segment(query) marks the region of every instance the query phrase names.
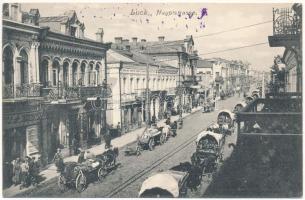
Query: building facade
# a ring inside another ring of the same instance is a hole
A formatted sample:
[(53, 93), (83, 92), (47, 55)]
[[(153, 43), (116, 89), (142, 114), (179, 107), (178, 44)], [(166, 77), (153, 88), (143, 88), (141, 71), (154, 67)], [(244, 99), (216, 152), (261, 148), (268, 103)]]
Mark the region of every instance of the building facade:
[(106, 97), (110, 94), (106, 84), (106, 53), (111, 44), (102, 43), (103, 34), (100, 29), (97, 33), (97, 41), (91, 40), (84, 37), (84, 24), (79, 21), (75, 12), (71, 11), (60, 16), (46, 17), (40, 17), (38, 9), (32, 9), (28, 12), (22, 12), (19, 4), (4, 4), (3, 21), (3, 122), (3, 149), (4, 161), (10, 161), (18, 157), (33, 156), (41, 157), (44, 164), (52, 160), (57, 148), (61, 148), (64, 155), (71, 155), (73, 137), (77, 139), (81, 147), (85, 148), (94, 140), (100, 140), (101, 136), (100, 130), (106, 126), (105, 122), (106, 115), (104, 110), (106, 102), (100, 102), (98, 106), (91, 98)]
[(282, 57), (282, 61), (286, 66), (285, 70), (286, 72), (286, 78), (285, 87), (287, 92), (302, 92), (302, 4), (295, 3), (292, 7), (293, 8), (273, 9), (273, 35), (268, 37), (270, 47), (285, 47), (284, 53)]
[(174, 100), (175, 96), (174, 91), (176, 85), (177, 69), (168, 65), (158, 63), (150, 56), (131, 50), (128, 43), (123, 43), (121, 39), (116, 38), (116, 42), (112, 46), (112, 50), (108, 52), (107, 60), (109, 69), (109, 78), (113, 81), (112, 88), (113, 93), (112, 100), (113, 108), (108, 118), (114, 126), (120, 122), (124, 133), (140, 127), (148, 120), (147, 117), (150, 119), (160, 120), (164, 118), (164, 112), (170, 112), (174, 107)]

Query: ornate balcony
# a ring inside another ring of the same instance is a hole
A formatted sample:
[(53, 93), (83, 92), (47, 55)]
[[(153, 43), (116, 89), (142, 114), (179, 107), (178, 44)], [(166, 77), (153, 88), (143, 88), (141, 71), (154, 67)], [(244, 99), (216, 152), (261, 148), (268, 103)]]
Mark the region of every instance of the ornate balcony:
[(3, 86), (3, 99), (10, 99), (23, 98), (36, 97), (40, 97), (41, 93), (40, 94), (41, 86), (39, 83), (32, 83), (30, 84), (20, 84), (16, 85), (12, 84), (8, 84)]
[(285, 46), (290, 45), (292, 46), (298, 44), (300, 41), (300, 37), (302, 28), (302, 24), (301, 17), (295, 12), (291, 9), (287, 8), (283, 8), (279, 9), (273, 9), (273, 36), (268, 36), (270, 46), (273, 47)]
[(87, 98), (98, 97), (107, 98), (111, 96), (111, 90), (109, 87), (97, 86), (64, 86), (60, 85), (56, 87), (53, 87), (43, 88), (43, 95), (47, 101), (61, 101), (65, 102), (79, 100), (86, 100)]

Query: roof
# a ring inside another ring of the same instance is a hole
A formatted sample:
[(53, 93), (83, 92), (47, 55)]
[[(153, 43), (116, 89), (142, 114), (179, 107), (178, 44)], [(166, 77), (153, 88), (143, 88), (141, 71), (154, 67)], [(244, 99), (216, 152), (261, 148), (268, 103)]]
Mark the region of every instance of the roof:
[(134, 61), (129, 58), (128, 57), (117, 52), (111, 49), (110, 48), (107, 52), (107, 63), (121, 63), (119, 62), (128, 63), (134, 63)]
[(53, 16), (49, 17), (40, 17), (39, 21), (40, 23), (43, 22), (67, 22), (69, 18), (68, 16)]
[(197, 60), (197, 68), (212, 68), (213, 66), (212, 62), (206, 59), (201, 59), (201, 58)]

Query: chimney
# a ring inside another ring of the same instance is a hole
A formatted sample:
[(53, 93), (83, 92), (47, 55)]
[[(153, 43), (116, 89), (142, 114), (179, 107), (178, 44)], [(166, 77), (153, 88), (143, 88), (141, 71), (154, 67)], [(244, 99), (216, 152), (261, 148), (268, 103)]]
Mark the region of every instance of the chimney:
[(122, 39), (122, 44), (124, 45), (128, 45), (129, 44), (129, 40), (128, 39), (124, 39), (123, 41)]
[(96, 34), (96, 41), (102, 43), (103, 43), (103, 38), (104, 32), (102, 28), (98, 28), (98, 30)]
[(146, 39), (141, 39), (141, 42), (144, 43), (146, 42)]
[(137, 43), (137, 37), (133, 37), (132, 40), (133, 44), (136, 45)]
[(159, 36), (158, 39), (159, 42), (164, 42), (165, 37), (163, 36)]
[(115, 40), (116, 45), (117, 44), (121, 44), (122, 42), (122, 37), (116, 37), (114, 38)]
[(127, 51), (130, 51), (131, 48), (130, 45), (126, 45), (125, 48)]

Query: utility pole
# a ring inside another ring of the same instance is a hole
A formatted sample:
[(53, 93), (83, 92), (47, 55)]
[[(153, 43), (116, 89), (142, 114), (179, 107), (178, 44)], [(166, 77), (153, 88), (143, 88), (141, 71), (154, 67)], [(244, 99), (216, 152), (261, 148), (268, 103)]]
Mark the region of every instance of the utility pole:
[(105, 70), (104, 68), (105, 72), (105, 77), (102, 84), (102, 96), (103, 102), (102, 100), (103, 106), (103, 114), (104, 116), (103, 117), (102, 126), (105, 130), (107, 127), (106, 128), (107, 122), (106, 116), (107, 112), (107, 100), (108, 96), (107, 91), (107, 72), (108, 74), (107, 69), (107, 56), (105, 56)]
[(149, 65), (147, 62), (146, 67), (146, 127), (148, 128), (150, 125), (150, 105), (149, 90)]
[(178, 86), (179, 102), (179, 122), (182, 122), (182, 95), (181, 80), (181, 64), (180, 53), (178, 53), (178, 57), (179, 61), (178, 59), (179, 71), (179, 75), (178, 82), (179, 80)]

